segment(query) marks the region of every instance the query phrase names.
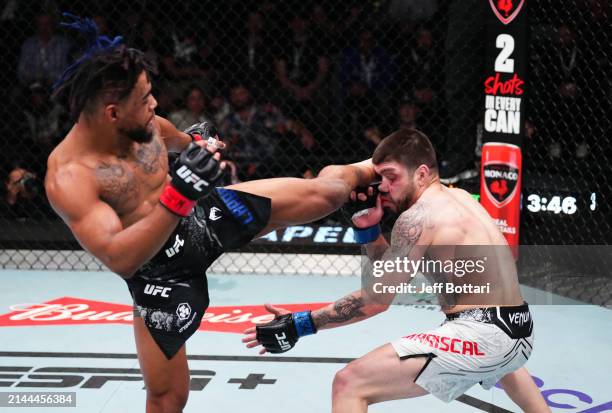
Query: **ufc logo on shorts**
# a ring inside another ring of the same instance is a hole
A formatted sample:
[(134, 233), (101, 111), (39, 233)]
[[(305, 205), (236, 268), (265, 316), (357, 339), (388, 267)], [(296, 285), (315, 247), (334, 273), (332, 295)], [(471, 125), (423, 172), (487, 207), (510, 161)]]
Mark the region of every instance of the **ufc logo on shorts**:
[(285, 340), (286, 338), (285, 332), (281, 334), (275, 334), (275, 338), (276, 338), (281, 350), (289, 350), (291, 347), (291, 345)]
[(156, 296), (158, 295), (165, 298), (169, 298), (169, 297), (168, 293), (171, 291), (171, 287), (164, 287), (148, 284), (147, 283), (144, 289), (144, 293), (148, 295)]
[(193, 188), (201, 192), (204, 188), (209, 186), (209, 183), (202, 179), (197, 175), (190, 170), (187, 166), (183, 165), (177, 170), (177, 175), (182, 178), (185, 183), (194, 183)]
[(177, 234), (175, 240), (173, 247), (166, 249), (165, 252), (168, 257), (169, 258), (173, 256), (179, 252), (181, 247), (184, 245), (184, 240), (179, 239), (181, 238)]

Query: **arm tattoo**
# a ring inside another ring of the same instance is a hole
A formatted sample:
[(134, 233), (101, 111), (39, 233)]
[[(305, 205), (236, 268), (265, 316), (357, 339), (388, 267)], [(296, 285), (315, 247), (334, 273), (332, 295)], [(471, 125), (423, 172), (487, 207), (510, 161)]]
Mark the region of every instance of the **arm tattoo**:
[(417, 202), (410, 208), (400, 215), (394, 226), (391, 236), (390, 254), (394, 257), (403, 256), (407, 256), (422, 234), (426, 219), (427, 210), (423, 202)]
[(319, 310), (312, 313), (314, 323), (317, 328), (320, 328), (330, 323), (341, 323), (352, 319), (356, 317), (362, 317), (366, 315), (360, 310), (364, 305), (363, 299), (360, 297), (356, 297), (352, 294), (342, 298), (335, 302), (332, 310)]
[[(394, 257), (407, 256), (411, 249), (416, 243), (422, 234), (426, 219), (426, 215), (427, 211), (423, 202), (418, 202), (399, 217), (394, 226), (391, 238), (391, 245), (384, 255), (385, 259), (391, 259), (390, 256)], [(369, 316), (362, 311), (366, 304), (363, 297), (351, 294), (342, 298), (335, 302), (332, 309), (322, 309), (311, 312), (315, 326), (319, 329), (330, 323), (343, 323), (356, 318)]]

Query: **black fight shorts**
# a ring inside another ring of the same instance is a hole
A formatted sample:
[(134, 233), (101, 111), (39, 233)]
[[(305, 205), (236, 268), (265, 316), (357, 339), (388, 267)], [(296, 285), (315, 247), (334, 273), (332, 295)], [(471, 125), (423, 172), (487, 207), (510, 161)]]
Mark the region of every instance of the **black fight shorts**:
[(218, 188), (198, 203), (191, 215), (181, 220), (174, 232), (154, 258), (140, 268), (132, 278), (126, 280), (134, 302), (134, 317), (141, 317), (153, 338), (168, 359), (172, 358), (189, 338), (198, 328), (209, 303), (206, 269), (225, 251), (245, 245), (264, 229), (269, 220), (271, 211), (271, 202), (268, 198), (224, 188)]

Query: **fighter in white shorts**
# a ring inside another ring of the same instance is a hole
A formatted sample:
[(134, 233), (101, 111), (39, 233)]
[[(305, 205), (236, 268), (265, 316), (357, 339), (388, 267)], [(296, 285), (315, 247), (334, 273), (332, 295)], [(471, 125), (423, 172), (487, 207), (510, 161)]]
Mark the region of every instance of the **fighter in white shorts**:
[[(268, 305), (268, 310), (278, 316), (271, 323), (246, 330), (243, 340), (248, 347), (265, 346), (260, 352), (280, 353), (291, 349), (301, 336), (363, 320), (386, 310), (395, 298), (420, 292), (422, 287), (418, 281), (410, 283), (418, 271), (428, 277), (430, 292), (436, 293), (447, 319), (441, 326), (424, 333), (407, 335), (381, 347), (350, 363), (335, 375), (331, 397), (334, 412), (366, 412), (369, 404), (390, 400), (415, 397), (430, 393), (448, 403), (478, 383), (488, 389), (499, 381), (512, 400), (525, 412), (547, 412), (551, 411), (524, 366), (533, 349), (533, 322), (527, 305), (521, 297), (514, 258), (503, 236), (485, 210), (464, 190), (447, 188), (440, 183), (435, 152), (428, 138), (417, 130), (399, 130), (384, 139), (375, 150), (372, 160), (376, 173), (382, 177), (378, 192), (370, 186), (365, 193), (351, 194), (352, 203), (373, 207), (352, 216), (357, 242), (364, 245), (369, 259), (368, 274), (362, 288), (317, 311), (293, 313)], [(379, 223), (384, 207), (401, 214), (393, 226), (390, 245), (381, 234)]]

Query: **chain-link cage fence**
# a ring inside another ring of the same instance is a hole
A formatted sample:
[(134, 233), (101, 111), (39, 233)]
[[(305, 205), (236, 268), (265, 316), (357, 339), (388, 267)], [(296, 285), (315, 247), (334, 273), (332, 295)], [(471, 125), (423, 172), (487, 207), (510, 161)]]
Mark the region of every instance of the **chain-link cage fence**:
[[(228, 183), (277, 176), (314, 177), (324, 165), (352, 162), (368, 158), (382, 137), (402, 126), (424, 130), (437, 149), (442, 177), (459, 177), (461, 186), (478, 193), (478, 146), (482, 132), (482, 105), (484, 14), (492, 12), (489, 0), (298, 1), (137, 1), (127, 2), (75, 0), (71, 1), (18, 2), (4, 1), (0, 16), (2, 56), (0, 78), (5, 93), (0, 106), (3, 121), (1, 161), (4, 178), (0, 237), (4, 249), (0, 259), (4, 268), (100, 269), (97, 261), (79, 250), (76, 242), (46, 201), (43, 185), (47, 156), (72, 126), (66, 108), (50, 99), (50, 86), (82, 49), (83, 40), (57, 25), (62, 11), (93, 18), (102, 34), (123, 36), (126, 44), (143, 50), (159, 69), (153, 81), (158, 113), (181, 129), (204, 120), (214, 121), (228, 146), (224, 156), (230, 163)], [(529, 1), (529, 103), (524, 135), (525, 188), (551, 192), (594, 192), (598, 213), (571, 217), (553, 213), (529, 215), (527, 195), (524, 191), (522, 241), (530, 244), (607, 243), (611, 222), (601, 210), (610, 191), (610, 43), (610, 9), (606, 0)], [(346, 254), (359, 254), (347, 235), (346, 222), (334, 214), (321, 222), (277, 233), (253, 243), (245, 254), (216, 262), (215, 271), (272, 271), (294, 265), (312, 273), (358, 273), (359, 259)], [(282, 255), (288, 247), (303, 260), (298, 263)], [(317, 254), (339, 254), (321, 261)]]
[[(531, 93), (523, 152), (525, 157), (524, 227), (529, 228), (523, 242), (530, 244), (610, 244), (611, 222), (607, 201), (610, 195), (610, 176), (612, 160), (612, 138), (610, 125), (611, 55), (612, 38), (609, 2), (599, 1), (570, 2), (538, 1), (531, 8), (531, 32), (529, 48)], [(579, 206), (573, 207), (573, 199), (579, 200)]]

